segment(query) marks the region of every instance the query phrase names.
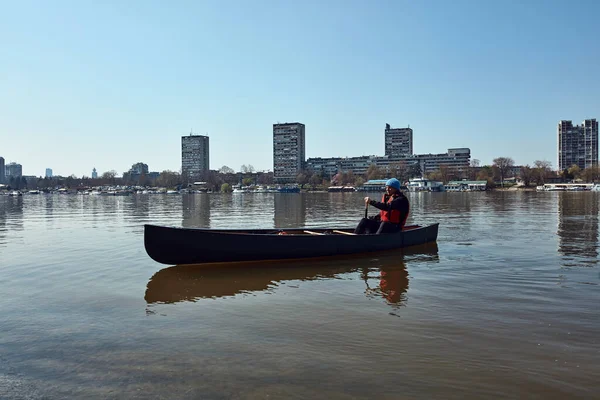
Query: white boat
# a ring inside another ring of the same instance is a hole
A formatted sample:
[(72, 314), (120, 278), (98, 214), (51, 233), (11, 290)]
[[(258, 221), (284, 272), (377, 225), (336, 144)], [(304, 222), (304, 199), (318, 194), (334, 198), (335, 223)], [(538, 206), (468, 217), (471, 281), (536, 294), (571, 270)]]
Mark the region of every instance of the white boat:
[(179, 194), (179, 192), (175, 190), (167, 190), (166, 194)]
[(38, 190), (31, 190), (27, 193), (30, 194), (40, 194), (40, 191)]
[(414, 178), (409, 180), (407, 187), (409, 192), (441, 192), (445, 190), (445, 188), (442, 182), (434, 181), (423, 178)]
[(9, 193), (9, 196), (22, 196), (22, 193), (19, 191), (13, 191)]
[(600, 192), (600, 183), (597, 183), (592, 186), (591, 190), (596, 192)]

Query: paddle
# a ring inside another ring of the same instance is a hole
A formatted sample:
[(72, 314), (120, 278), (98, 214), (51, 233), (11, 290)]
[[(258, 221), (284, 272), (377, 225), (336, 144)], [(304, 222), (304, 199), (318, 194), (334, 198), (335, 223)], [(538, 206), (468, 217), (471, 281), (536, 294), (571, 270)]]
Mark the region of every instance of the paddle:
[(367, 203), (366, 202), (365, 213), (365, 218), (368, 218), (368, 208), (369, 204)]

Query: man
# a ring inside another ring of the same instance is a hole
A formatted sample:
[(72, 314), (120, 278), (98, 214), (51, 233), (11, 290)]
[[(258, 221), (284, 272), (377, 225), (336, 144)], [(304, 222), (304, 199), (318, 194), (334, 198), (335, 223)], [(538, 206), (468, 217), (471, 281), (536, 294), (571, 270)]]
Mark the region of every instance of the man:
[(354, 232), (357, 234), (369, 234), (373, 233), (377, 234), (398, 232), (403, 228), (409, 213), (409, 201), (400, 191), (400, 183), (395, 177), (386, 181), (386, 191), (380, 203), (367, 197), (364, 199), (366, 205), (370, 205), (382, 211), (376, 216), (368, 218), (363, 218), (359, 223)]

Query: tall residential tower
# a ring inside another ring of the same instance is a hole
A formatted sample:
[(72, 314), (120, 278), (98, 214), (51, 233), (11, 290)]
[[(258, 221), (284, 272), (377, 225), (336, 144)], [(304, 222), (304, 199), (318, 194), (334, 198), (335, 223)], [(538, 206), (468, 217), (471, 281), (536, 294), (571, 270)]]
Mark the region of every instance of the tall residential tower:
[(561, 171), (575, 165), (582, 169), (598, 165), (598, 122), (594, 119), (587, 119), (580, 125), (573, 125), (571, 120), (561, 120), (558, 124), (558, 167)]
[(305, 125), (301, 123), (296, 122), (292, 123), (273, 124), (273, 149), (274, 179), (275, 183), (292, 183), (296, 181), (296, 177), (304, 167), (305, 157)]
[(413, 155), (413, 131), (410, 127), (404, 128), (393, 128), (388, 124), (386, 122), (385, 135), (385, 155), (390, 157), (395, 156), (408, 156)]
[(202, 172), (209, 170), (209, 137), (201, 135), (192, 135), (191, 132), (189, 136), (184, 136), (181, 138), (182, 146), (182, 180), (189, 182), (199, 179)]

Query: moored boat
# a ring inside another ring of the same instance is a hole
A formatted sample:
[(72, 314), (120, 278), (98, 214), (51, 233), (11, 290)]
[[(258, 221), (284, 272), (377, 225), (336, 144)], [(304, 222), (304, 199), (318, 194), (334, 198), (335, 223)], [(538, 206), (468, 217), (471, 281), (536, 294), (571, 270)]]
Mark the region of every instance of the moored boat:
[(167, 227), (147, 224), (144, 231), (144, 242), (146, 251), (151, 258), (160, 263), (167, 264), (194, 264), (304, 258), (321, 257), (371, 252), (403, 248), (436, 241), (439, 223), (426, 226), (407, 226), (402, 232), (379, 235), (354, 235), (351, 228), (329, 229), (288, 229), (284, 231), (271, 229), (241, 230), (223, 230)]

